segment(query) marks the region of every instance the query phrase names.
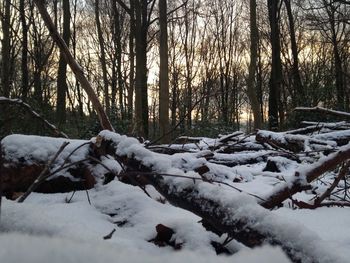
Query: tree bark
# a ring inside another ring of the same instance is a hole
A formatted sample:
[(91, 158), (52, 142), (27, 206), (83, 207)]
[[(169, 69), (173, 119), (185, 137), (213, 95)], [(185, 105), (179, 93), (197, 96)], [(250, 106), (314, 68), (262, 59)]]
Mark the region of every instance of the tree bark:
[(27, 101), (26, 100), (28, 96), (29, 81), (28, 64), (28, 28), (26, 20), (25, 4), (25, 0), (20, 0), (19, 7), (20, 16), (22, 31), (22, 48), (21, 65), (21, 69), (22, 77), (21, 82), (22, 96), (21, 96), (23, 101)]
[(292, 12), (291, 4), (291, 0), (284, 0), (287, 12), (287, 14), (289, 22), (289, 26), (291, 46), (292, 56), (293, 58), (292, 73), (294, 96), (294, 104), (297, 106), (304, 106), (306, 101), (305, 94), (302, 83), (299, 68), (298, 53), (298, 49), (296, 41), (295, 28), (294, 18)]
[(2, 67), (1, 71), (2, 73), (1, 80), (1, 84), (2, 88), (1, 92), (3, 96), (8, 97), (10, 96), (10, 86), (11, 82), (10, 77), (11, 76), (10, 71), (10, 55), (11, 41), (10, 34), (11, 24), (10, 26), (11, 20), (11, 0), (5, 0), (4, 3), (4, 16), (2, 19), (2, 35), (3, 33), (2, 42), (2, 61), (1, 63)]
[(147, 33), (148, 29), (147, 12), (147, 0), (135, 0), (135, 13), (136, 49), (136, 66), (135, 89), (135, 123), (137, 132), (139, 136), (148, 137), (148, 94), (147, 79)]
[(168, 143), (170, 140), (170, 134), (166, 134), (169, 130), (169, 76), (168, 53), (168, 43), (167, 20), (167, 0), (159, 0), (159, 21), (160, 29), (159, 44), (160, 52), (160, 70), (159, 93), (159, 116), (160, 136), (163, 136), (162, 143)]
[(262, 206), (270, 209), (280, 205), (284, 201), (293, 196), (295, 193), (300, 192), (308, 188), (307, 184), (313, 181), (326, 172), (333, 170), (339, 165), (343, 162), (350, 159), (350, 149), (349, 145), (341, 147), (339, 151), (330, 155), (326, 159), (322, 159), (311, 166), (313, 168), (306, 170), (302, 175), (298, 172), (295, 173), (295, 177), (293, 182), (286, 183), (284, 187), (279, 187), (280, 190), (271, 195), (268, 199), (261, 203)]
[(254, 129), (260, 129), (262, 126), (262, 114), (260, 110), (260, 107), (257, 94), (257, 89), (255, 86), (256, 82), (255, 77), (257, 69), (258, 44), (258, 29), (257, 25), (256, 6), (256, 0), (250, 0), (250, 57), (249, 74), (247, 82), (247, 91), (254, 117)]
[(129, 55), (130, 65), (129, 80), (128, 101), (128, 116), (131, 120), (133, 114), (134, 108), (134, 101), (135, 79), (135, 57), (134, 42), (136, 33), (135, 24), (135, 0), (130, 0), (130, 23), (129, 44)]
[(100, 57), (99, 55), (102, 72), (103, 82), (104, 99), (105, 107), (105, 111), (108, 113), (106, 114), (110, 113), (110, 105), (109, 90), (109, 86), (107, 74), (106, 56), (105, 51), (105, 46), (103, 34), (101, 26), (100, 15), (100, 8), (99, 4), (100, 2), (101, 1), (97, 0), (95, 2), (95, 16), (97, 32), (100, 51)]
[(268, 0), (268, 8), (269, 20), (271, 31), (270, 35), (272, 54), (271, 75), (269, 85), (269, 129), (274, 130), (278, 130), (279, 126), (279, 107), (280, 95), (282, 76), (282, 69), (280, 53), (280, 41), (279, 18), (279, 0)]
[[(66, 121), (66, 95), (68, 91), (67, 78), (67, 62), (64, 57), (63, 51), (60, 51), (59, 65), (58, 69), (57, 84), (57, 101), (56, 118), (59, 125), (63, 125)], [(69, 0), (62, 0), (63, 14), (63, 32), (62, 39), (66, 44), (69, 49), (70, 35), (70, 5)]]

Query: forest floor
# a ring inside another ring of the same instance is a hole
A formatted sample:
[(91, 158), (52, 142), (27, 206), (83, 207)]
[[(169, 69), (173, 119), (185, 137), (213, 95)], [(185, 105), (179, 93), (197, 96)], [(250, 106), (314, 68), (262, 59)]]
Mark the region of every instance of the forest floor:
[[(338, 153), (346, 151), (349, 147), (344, 141), (350, 133), (347, 124), (339, 123), (334, 126), (319, 126), (318, 131), (273, 133), (261, 130), (257, 134), (247, 135), (238, 132), (214, 139), (184, 137), (169, 145), (145, 146), (134, 139), (104, 131), (99, 135), (118, 144), (117, 156), (124, 155), (137, 160), (163, 177), (166, 184), (172, 186), (167, 193), (174, 193), (194, 186), (200, 197), (209, 198), (234, 211), (228, 217), (246, 218), (248, 227), (259, 229), (292, 247), (310, 256), (300, 256), (302, 262), (347, 262), (350, 257), (350, 231), (349, 227), (350, 209), (348, 205), (349, 183), (348, 168), (346, 174), (323, 201), (311, 209), (304, 204), (310, 205), (333, 185), (340, 172), (342, 162), (334, 169), (328, 170), (311, 182), (308, 190), (298, 192), (283, 201), (281, 206), (269, 210), (258, 206), (286, 185), (292, 185), (297, 172), (302, 175), (317, 165), (330, 159)], [(258, 246), (250, 248), (235, 240), (230, 240), (227, 233), (218, 234), (206, 230), (200, 222), (202, 218), (189, 209), (184, 209), (175, 206), (150, 183), (143, 186), (126, 184), (116, 179), (104, 184), (103, 179), (107, 171), (121, 174), (124, 166), (110, 155), (104, 153), (99, 162), (89, 166), (98, 181), (92, 189), (65, 193), (31, 193), (23, 203), (7, 199), (2, 200), (0, 224), (0, 258), (3, 263), (18, 262), (105, 262), (109, 261), (128, 262), (291, 262), (284, 249), (266, 239)], [(57, 151), (64, 139), (19, 135), (10, 135), (2, 140), (1, 144), (4, 167), (10, 163), (32, 164), (33, 160), (47, 162)], [(70, 146), (63, 151), (50, 169), (54, 170), (69, 160), (74, 163), (90, 151), (84, 146), (72, 153), (77, 146), (87, 141), (70, 140)], [(67, 169), (50, 178), (63, 175), (73, 180)], [(206, 167), (202, 173), (198, 167)]]

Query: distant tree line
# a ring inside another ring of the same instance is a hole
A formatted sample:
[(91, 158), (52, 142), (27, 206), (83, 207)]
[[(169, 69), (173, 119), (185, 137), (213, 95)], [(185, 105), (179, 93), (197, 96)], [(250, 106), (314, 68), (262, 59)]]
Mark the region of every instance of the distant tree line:
[[(350, 2), (345, 0), (248, 0), (242, 1), (214, 0), (46, 0), (45, 5), (55, 26), (103, 104), (104, 109), (117, 131), (147, 138), (157, 138), (163, 134), (163, 142), (170, 141), (172, 136), (184, 133), (214, 135), (228, 130), (249, 129), (267, 127), (273, 130), (279, 130), (289, 125), (286, 121), (296, 106), (320, 106), (346, 111), (350, 111), (350, 92), (349, 88), (350, 68)], [(94, 125), (96, 115), (91, 101), (67, 64), (66, 59), (52, 40), (33, 0), (5, 0), (0, 3), (0, 36), (1, 40), (0, 73), (0, 96), (20, 98), (71, 135), (84, 137), (92, 129), (98, 129), (98, 125)], [(15, 130), (9, 123), (16, 123), (15, 116), (7, 113), (15, 109), (5, 106), (0, 111), (0, 127), (2, 134)], [(32, 123), (27, 122), (26, 129), (41, 130)]]

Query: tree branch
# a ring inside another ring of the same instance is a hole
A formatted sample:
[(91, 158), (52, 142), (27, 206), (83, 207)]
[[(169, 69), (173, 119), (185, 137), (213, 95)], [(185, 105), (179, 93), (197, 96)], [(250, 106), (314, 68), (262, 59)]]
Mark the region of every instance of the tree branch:
[(26, 103), (19, 99), (11, 99), (4, 97), (0, 97), (0, 104), (10, 104), (17, 105), (24, 108), (27, 112), (28, 112), (35, 118), (42, 122), (45, 126), (46, 127), (54, 132), (56, 136), (57, 135), (65, 138), (69, 138), (68, 137), (65, 133), (60, 131), (57, 127), (49, 122), (45, 119), (39, 114), (35, 111)]

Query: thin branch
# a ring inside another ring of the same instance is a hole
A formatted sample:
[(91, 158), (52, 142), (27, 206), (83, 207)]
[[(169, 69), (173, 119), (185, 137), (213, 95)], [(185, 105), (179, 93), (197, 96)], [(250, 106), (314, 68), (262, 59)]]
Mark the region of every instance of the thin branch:
[(319, 197), (315, 199), (314, 204), (315, 206), (319, 206), (322, 202), (325, 199), (330, 196), (330, 195), (335, 188), (339, 183), (348, 173), (350, 165), (350, 162), (347, 162), (347, 163), (343, 165), (338, 175), (335, 179), (330, 187)]
[(33, 183), (21, 197), (19, 198), (18, 203), (20, 203), (24, 202), (27, 197), (35, 190), (36, 190), (39, 185), (47, 178), (47, 175), (51, 165), (53, 164), (60, 154), (65, 148), (69, 143), (70, 142), (64, 142), (54, 156), (47, 164), (38, 177)]
[(129, 15), (133, 15), (131, 13), (131, 9), (121, 0), (115, 0)]

